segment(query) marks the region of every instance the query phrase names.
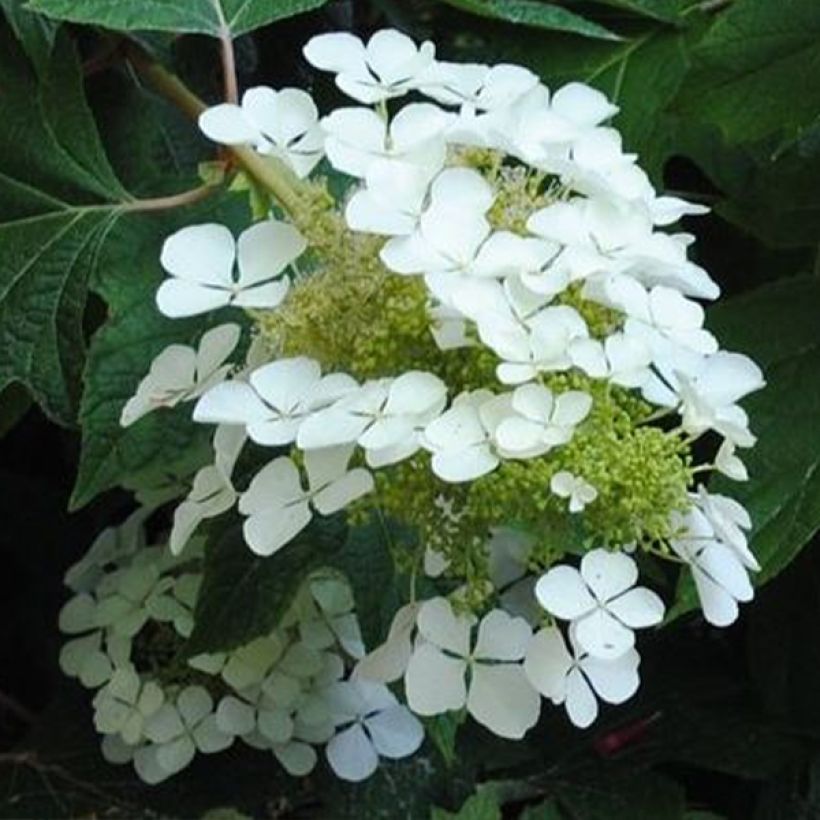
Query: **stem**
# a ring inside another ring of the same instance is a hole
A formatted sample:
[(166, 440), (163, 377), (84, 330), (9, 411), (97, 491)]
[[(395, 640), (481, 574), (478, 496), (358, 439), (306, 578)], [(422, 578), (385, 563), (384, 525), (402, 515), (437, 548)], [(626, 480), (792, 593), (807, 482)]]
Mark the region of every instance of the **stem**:
[[(254, 179), (274, 196), (290, 215), (294, 216), (302, 210), (302, 195), (306, 187), (285, 164), (273, 157), (262, 157), (246, 146), (226, 146), (226, 150)], [(197, 96), (176, 76), (154, 61), (133, 43), (127, 46), (127, 57), (139, 75), (158, 93), (196, 122), (208, 106)]]
[(124, 211), (144, 212), (165, 210), (196, 203), (206, 198), (216, 191), (221, 186), (206, 184), (196, 188), (176, 194), (160, 197), (144, 199), (137, 199), (127, 203), (123, 207)]

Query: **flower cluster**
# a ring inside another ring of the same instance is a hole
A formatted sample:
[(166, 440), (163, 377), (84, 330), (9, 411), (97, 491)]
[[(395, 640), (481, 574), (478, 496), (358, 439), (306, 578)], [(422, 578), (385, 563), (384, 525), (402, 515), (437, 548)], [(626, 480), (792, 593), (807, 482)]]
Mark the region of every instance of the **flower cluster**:
[[(175, 345), (162, 352), (122, 413), (124, 425), (155, 408), (195, 399), (194, 421), (217, 425), (214, 463), (200, 470), (175, 515), (168, 566), (194, 555), (198, 523), (238, 506), (248, 547), (259, 556), (274, 556), (317, 517), (374, 506), (415, 529), (419, 546), (394, 555), (397, 566), (446, 578), (449, 593), (400, 608), (385, 643), (359, 661), (355, 685), (319, 665), (299, 678), (298, 692), (322, 689), (351, 727), (328, 742), (328, 760), (342, 776), (357, 780), (374, 769), (377, 753), (408, 752), (421, 741), (419, 725), (384, 685), (403, 679), (407, 705), (420, 716), (461, 709), (502, 737), (519, 738), (538, 721), (542, 696), (565, 707), (571, 722), (585, 728), (597, 718), (598, 702), (621, 703), (637, 691), (639, 660), (633, 631), (658, 625), (666, 612), (660, 596), (637, 583), (636, 551), (691, 572), (708, 622), (727, 626), (753, 593), (748, 573), (759, 568), (747, 545), (750, 517), (740, 504), (697, 483), (705, 471), (744, 481), (747, 472), (736, 451), (756, 442), (739, 401), (765, 384), (760, 369), (746, 355), (725, 351), (705, 325), (703, 301), (718, 298), (719, 285), (687, 255), (694, 237), (668, 226), (706, 209), (657, 192), (608, 121), (619, 110), (594, 88), (574, 82), (551, 92), (526, 68), (438, 61), (434, 47), (387, 29), (365, 43), (346, 33), (314, 37), (304, 56), (356, 102), (321, 117), (307, 92), (251, 88), (238, 104), (217, 105), (199, 118), (203, 133), (219, 143), (251, 146), (294, 184), (284, 212), (273, 207), (235, 240), (226, 228), (215, 223), (184, 228), (167, 239), (159, 261), (170, 276), (159, 288), (156, 306), (169, 318), (229, 307), (247, 312), (254, 340), (244, 363), (225, 364), (238, 342), (238, 327), (229, 323), (207, 332), (197, 350)], [(174, 705), (128, 681), (134, 699), (162, 717), (127, 735), (145, 772), (189, 756), (199, 740), (213, 751), (218, 732), (272, 748), (286, 767), (309, 769), (307, 745), (333, 736), (305, 729), (306, 717), (277, 701), (278, 686), (264, 687), (280, 658), (290, 657), (278, 632), (264, 673), (218, 707), (206, 730), (211, 701), (199, 689)], [(101, 630), (97, 628), (69, 670), (95, 685), (107, 681), (123, 626)], [(128, 629), (139, 629), (154, 609), (170, 614), (176, 581), (158, 591), (134, 558), (139, 584), (127, 583)], [(233, 485), (232, 470), (243, 447), (276, 449), (242, 492)], [(317, 168), (348, 178), (348, 193), (336, 204)], [(692, 444), (700, 438), (716, 455), (707, 463), (696, 463)], [(107, 608), (90, 600), (72, 607), (96, 613)], [(181, 614), (169, 619), (184, 633), (191, 619)], [(173, 742), (186, 753), (159, 752)], [(389, 731), (406, 742), (394, 747)]]
[(143, 525), (148, 512), (142, 508), (120, 527), (104, 531), (81, 561), (69, 570), (65, 581), (74, 593), (60, 613), (60, 629), (70, 637), (60, 655), (61, 670), (96, 692), (93, 700), (95, 729), (103, 736), (102, 753), (112, 763), (131, 763), (144, 782), (157, 784), (187, 767), (197, 754), (222, 752), (238, 740), (272, 754), (286, 771), (295, 776), (307, 775), (317, 764), (317, 747), (324, 747), (327, 761), (338, 777), (356, 782), (369, 776), (376, 768), (379, 757), (398, 758), (414, 753), (423, 739), (422, 725), (382, 683), (350, 677), (354, 665), (365, 653), (350, 587), (342, 576), (317, 571), (299, 589), (289, 610), (276, 629), (228, 653), (200, 654), (180, 662), (180, 652), (193, 627), (193, 614), (202, 581), (201, 542), (189, 544), (184, 559), (174, 556), (164, 545), (146, 546)]

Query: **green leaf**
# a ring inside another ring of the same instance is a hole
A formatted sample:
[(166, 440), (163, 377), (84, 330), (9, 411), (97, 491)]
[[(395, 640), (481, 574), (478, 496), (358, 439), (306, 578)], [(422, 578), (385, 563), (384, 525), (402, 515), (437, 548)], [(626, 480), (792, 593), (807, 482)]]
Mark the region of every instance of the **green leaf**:
[(133, 30), (137, 29), (206, 34), (216, 36), (225, 30), (235, 37), (279, 20), (321, 7), (328, 0), (187, 0), (183, 3), (178, 0), (54, 0), (30, 0), (28, 7), (56, 19), (101, 26), (116, 30)]
[(557, 805), (552, 799), (536, 806), (531, 806), (525, 809), (518, 820), (565, 820)]
[(0, 8), (4, 13), (8, 22), (28, 57), (34, 65), (38, 73), (43, 73), (47, 70), (55, 40), (58, 24), (39, 15), (23, 7), (24, 0), (0, 0)]
[(597, 0), (606, 5), (632, 12), (636, 14), (663, 22), (672, 23), (679, 22), (685, 4), (684, 0)]
[[(768, 385), (744, 403), (759, 441), (753, 449), (740, 452), (749, 470), (750, 481), (738, 483), (720, 479), (710, 483), (710, 489), (730, 495), (749, 509), (753, 522), (751, 547), (763, 569), (753, 579), (761, 585), (785, 568), (820, 527), (820, 441), (816, 432), (820, 410), (820, 339), (817, 332), (817, 318), (820, 314), (820, 278), (805, 276), (773, 283), (715, 306), (709, 313), (709, 325), (726, 348), (747, 353), (762, 367)], [(698, 605), (695, 590), (687, 576), (682, 584), (673, 617)]]
[(635, 820), (639, 818), (650, 818), (654, 820), (682, 820), (685, 805), (683, 788), (669, 778), (649, 772), (626, 779), (612, 779), (601, 782), (558, 785), (557, 794), (559, 802), (570, 814), (573, 820)]
[(817, 117), (820, 107), (820, 84), (803, 80), (817, 76), (820, 66), (820, 5), (814, 0), (784, 0), (775, 4), (769, 0), (737, 0), (722, 13), (694, 51), (694, 68), (682, 91), (677, 107), (681, 113), (713, 123), (719, 127), (731, 142), (749, 142), (777, 133), (793, 134)]
[(88, 278), (95, 267), (102, 244), (121, 213), (123, 204), (131, 198), (117, 179), (106, 158), (83, 93), (81, 73), (73, 46), (65, 35), (58, 36), (47, 70), (39, 79), (8, 32), (0, 29), (0, 86), (3, 90), (3, 127), (0, 131), (0, 380), (0, 390), (12, 382), (23, 383), (49, 416), (65, 424), (73, 422), (79, 397), (79, 379), (84, 357), (82, 322)]
[(466, 12), (490, 19), (540, 29), (568, 32), (591, 38), (610, 40), (620, 39), (617, 35), (601, 25), (558, 6), (531, 0), (442, 0), (447, 4)]
[(396, 570), (392, 557), (398, 541), (406, 547), (412, 540), (406, 529), (393, 522), (384, 521), (380, 516), (374, 515), (370, 522), (363, 526), (351, 527), (344, 545), (332, 565), (347, 576), (353, 591), (357, 614), (366, 648), (373, 648), (384, 640), (393, 616), (402, 603), (396, 583)]
[(345, 527), (339, 518), (314, 519), (309, 527), (278, 552), (268, 557), (260, 557), (253, 554), (244, 542), (241, 525), (217, 529), (206, 548), (202, 588), (197, 602), (194, 630), (184, 648), (186, 658), (204, 652), (227, 651), (268, 633), (276, 626), (287, 610), (303, 580), (319, 567), (330, 566), (345, 543)]
[(484, 790), (468, 798), (456, 814), (436, 807), (432, 808), (431, 820), (501, 820), (501, 809), (494, 795), (488, 790)]

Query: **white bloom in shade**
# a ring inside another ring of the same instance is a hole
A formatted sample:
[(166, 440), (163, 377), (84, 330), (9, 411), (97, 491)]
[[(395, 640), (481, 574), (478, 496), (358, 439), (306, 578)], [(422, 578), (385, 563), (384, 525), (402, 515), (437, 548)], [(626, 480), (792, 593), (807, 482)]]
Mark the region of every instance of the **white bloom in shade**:
[[(475, 644), (471, 640), (471, 632), (475, 622), (474, 617), (455, 614), (449, 602), (442, 598), (435, 598), (422, 604), (417, 620), (420, 639), (413, 652), (405, 674), (405, 686), (409, 707), (419, 715), (433, 715), (464, 707), (480, 723), (502, 738), (520, 739), (537, 721), (540, 709), (539, 695), (526, 680), (521, 664), (531, 638), (531, 629), (524, 619), (511, 617), (501, 610), (493, 610), (481, 620)], [(465, 678), (469, 669), (470, 675), (469, 688)]]
[(145, 561), (140, 563), (135, 562), (126, 568), (110, 575), (108, 579), (110, 583), (105, 594), (100, 596), (95, 615), (97, 626), (109, 629), (116, 635), (123, 637), (133, 637), (141, 630), (150, 617), (148, 602), (152, 597), (165, 594), (173, 585), (172, 578), (161, 578), (157, 564)]
[(215, 713), (217, 726), (222, 733), (233, 737), (246, 735), (257, 732), (272, 743), (281, 744), (287, 743), (293, 735), (293, 720), (289, 711), (280, 707), (259, 687), (242, 692), (240, 697), (233, 695), (225, 695), (219, 703)]
[(344, 780), (356, 782), (366, 779), (377, 769), (379, 756), (396, 759), (413, 754), (420, 746), (424, 737), (423, 726), (407, 708), (399, 703), (387, 687), (380, 683), (360, 679), (334, 683), (322, 693), (329, 706), (338, 733), (327, 743), (326, 754), (328, 762), (336, 774)]
[(309, 648), (319, 650), (331, 648), (337, 643), (353, 658), (357, 659), (364, 656), (365, 650), (358, 621), (354, 611), (354, 598), (348, 582), (336, 577), (329, 576), (313, 578), (309, 584), (310, 595), (303, 610), (299, 615), (299, 633), (302, 643)]
[(715, 469), (722, 474), (736, 481), (744, 481), (748, 480), (748, 472), (744, 462), (735, 454), (736, 445), (728, 439), (724, 439), (719, 448), (715, 458)]
[(216, 142), (227, 145), (251, 144), (259, 153), (275, 156), (284, 162), (301, 178), (305, 178), (322, 158), (324, 146), (324, 134), (319, 125), (317, 109), (309, 94), (299, 89), (288, 88), (277, 91), (269, 87), (259, 86), (247, 90), (242, 97), (241, 105), (224, 103), (208, 109), (199, 116), (199, 127), (207, 137)]
[(751, 529), (752, 521), (748, 511), (737, 501), (729, 497), (708, 492), (706, 488), (701, 485), (692, 499), (711, 525), (718, 540), (733, 549), (746, 568), (758, 572), (761, 566), (749, 549), (745, 531)]
[(388, 124), (380, 115), (371, 109), (354, 107), (337, 109), (321, 121), (327, 136), (325, 146), (328, 159), (337, 170), (355, 177), (366, 178), (373, 164), (381, 160), (390, 159), (417, 166), (427, 171), (430, 177), (443, 165), (446, 148), (443, 135), (450, 118), (445, 112), (430, 103), (416, 103), (405, 106)]
[(565, 391), (557, 396), (548, 388), (539, 384), (526, 384), (516, 388), (512, 395), (511, 405), (516, 414), (504, 419), (495, 430), (495, 440), (501, 449), (512, 456), (533, 457), (570, 441), (576, 428), (588, 415), (592, 406), (592, 396), (582, 391)]
[(426, 426), (421, 438), (421, 445), (432, 454), (432, 470), (442, 480), (455, 483), (472, 480), (492, 471), (499, 465), (499, 459), (493, 448), (486, 420), (482, 418), (482, 409), (495, 397), (488, 391), (481, 390), (460, 394), (453, 402), (450, 408)]
[(490, 225), (485, 216), (494, 201), (494, 194), (488, 183), (477, 171), (467, 168), (448, 168), (440, 173), (432, 183), (430, 190), (430, 204), (420, 216), (418, 229), (408, 236), (396, 236), (387, 242), (380, 253), (381, 259), (390, 270), (403, 275), (466, 272), (473, 264), (480, 247), (490, 234)]
[(562, 498), (569, 499), (569, 513), (576, 513), (580, 512), (597, 498), (598, 494), (597, 490), (582, 477), (574, 475), (567, 471), (560, 471), (554, 474), (550, 482), (550, 488), (553, 494)]
[(496, 370), (500, 382), (507, 384), (518, 384), (533, 380), (539, 372), (551, 372), (567, 370), (573, 366), (571, 348), (576, 341), (588, 339), (589, 333), (587, 325), (579, 313), (571, 306), (547, 306), (524, 323), (497, 315), (485, 315), (479, 318), (478, 329), (481, 340), (502, 359)]
[(268, 446), (282, 446), (294, 441), (301, 426), (308, 416), (356, 390), (358, 386), (355, 380), (346, 374), (334, 373), (322, 377), (319, 363), (307, 357), (295, 357), (272, 362), (256, 369), (249, 375), (249, 383), (235, 380), (218, 385), (201, 398), (194, 410), (194, 420), (207, 423), (244, 424), (251, 439), (260, 444)]
[(202, 521), (219, 515), (231, 508), (238, 497), (231, 479), (234, 466), (247, 437), (244, 428), (230, 425), (220, 425), (215, 434), (213, 443), (215, 454), (215, 463), (201, 468), (195, 475), (192, 488), (185, 500), (175, 509), (172, 529), (169, 539), (169, 548), (174, 555), (178, 555), (182, 550)]
[(404, 675), (412, 653), (412, 637), (420, 604), (412, 603), (399, 608), (392, 621), (385, 642), (374, 649), (359, 661), (354, 669), (353, 676), (386, 683), (391, 683), (399, 679)]
[(366, 469), (358, 468), (348, 471), (347, 467), (353, 447), (335, 447), (308, 451), (303, 455), (309, 486), (307, 490), (303, 487), (298, 468), (289, 457), (280, 457), (271, 462), (256, 475), (238, 503), (240, 512), (249, 517), (243, 528), (245, 539), (252, 551), (259, 555), (271, 555), (286, 544), (310, 523), (312, 516), (311, 507), (322, 515), (331, 515), (367, 493), (373, 488), (373, 477)]
[(754, 593), (743, 559), (733, 547), (718, 540), (714, 528), (704, 513), (693, 507), (685, 516), (674, 515), (673, 519), (679, 534), (670, 541), (670, 545), (677, 555), (690, 566), (705, 619), (715, 626), (726, 627), (738, 618), (738, 603), (752, 600)]
[(693, 373), (678, 373), (682, 426), (688, 432), (696, 435), (712, 428), (737, 446), (751, 446), (756, 440), (749, 430), (747, 414), (735, 403), (750, 393), (762, 388), (766, 384), (761, 370), (749, 357), (741, 354), (720, 351), (703, 359)]
[(242, 329), (236, 324), (229, 323), (215, 327), (203, 334), (197, 349), (176, 343), (167, 347), (152, 361), (148, 374), (141, 381), (134, 396), (123, 407), (120, 419), (121, 426), (129, 426), (145, 415), (160, 407), (171, 408), (181, 402), (195, 399), (225, 378), (232, 366), (225, 363), (237, 345)]
[[(212, 223), (185, 227), (165, 239), (160, 259), (162, 266), (172, 276), (161, 284), (156, 295), (157, 306), (163, 314), (172, 318), (191, 316), (231, 305), (244, 308), (274, 308), (282, 302), (289, 288), (289, 279), (280, 275), (307, 247), (306, 241), (293, 226), (272, 219), (256, 224), (244, 231), (236, 242), (227, 227)], [(234, 275), (235, 259), (238, 263), (238, 275)]]
[(163, 706), (165, 698), (162, 688), (155, 681), (143, 681), (132, 666), (126, 666), (115, 670), (109, 682), (96, 695), (93, 702), (95, 711), (94, 722), (96, 729), (102, 734), (118, 734), (126, 744), (135, 745), (143, 739), (146, 721)]
[(418, 87), (422, 76), (434, 61), (435, 49), (433, 43), (427, 41), (418, 46), (407, 36), (393, 29), (384, 29), (373, 34), (366, 45), (357, 37), (347, 33), (334, 33), (319, 35), (310, 39), (304, 48), (304, 54), (309, 63), (322, 70), (335, 73), (337, 86), (347, 95), (365, 104), (370, 104), (402, 95)]
[(572, 622), (575, 637), (580, 647), (594, 657), (609, 660), (621, 656), (634, 646), (634, 629), (650, 627), (661, 622), (665, 610), (662, 600), (653, 592), (643, 587), (635, 587), (638, 575), (637, 565), (632, 558), (622, 553), (596, 549), (585, 554), (581, 562), (580, 570), (564, 565), (552, 568), (538, 580), (535, 589), (536, 597), (541, 606), (556, 617)]
[(189, 765), (198, 751), (207, 754), (221, 751), (232, 745), (234, 737), (219, 730), (213, 708), (213, 701), (207, 690), (199, 686), (190, 686), (180, 691), (175, 704), (167, 702), (145, 723), (144, 734), (152, 743), (137, 750), (134, 755), (135, 768), (142, 779), (148, 783), (157, 783), (177, 773)]
[(609, 704), (620, 704), (632, 697), (639, 687), (638, 667), (640, 662), (639, 654), (632, 648), (613, 660), (596, 658), (582, 650), (577, 644), (571, 628), (570, 637), (573, 653), (569, 652), (558, 628), (550, 627), (538, 632), (530, 642), (524, 664), (524, 669), (528, 680), (540, 693), (557, 705), (563, 703), (571, 723), (580, 728), (586, 728), (596, 720), (598, 713), (597, 697)]
[(345, 209), (345, 216), (348, 226), (356, 231), (395, 236), (410, 234), (416, 229), (425, 205), (431, 181), (441, 168), (437, 165), (416, 164), (406, 161), (386, 158), (373, 160), (368, 166), (365, 175), (366, 186), (352, 195)]
[(299, 428), (296, 442), (300, 448), (308, 450), (356, 442), (367, 451), (368, 463), (372, 466), (381, 466), (411, 456), (419, 447), (419, 431), (440, 413), (446, 402), (446, 385), (435, 375), (420, 371), (409, 371), (394, 379), (384, 379), (370, 382), (343, 397), (330, 407), (311, 415)]
[(542, 88), (522, 101), (521, 110), (515, 113), (505, 132), (506, 143), (511, 151), (526, 161), (540, 167), (554, 170), (556, 159), (565, 159), (568, 150), (572, 145), (619, 110), (601, 92), (582, 83), (572, 82), (557, 90), (550, 100), (547, 90)]

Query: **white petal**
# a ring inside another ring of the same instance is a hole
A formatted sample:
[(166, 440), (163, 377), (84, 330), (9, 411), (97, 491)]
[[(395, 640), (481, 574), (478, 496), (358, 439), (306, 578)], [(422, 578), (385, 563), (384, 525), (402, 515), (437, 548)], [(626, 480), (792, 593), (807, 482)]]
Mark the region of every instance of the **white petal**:
[(215, 713), (218, 726), (223, 733), (235, 735), (242, 735), (250, 733), (256, 725), (255, 711), (249, 704), (231, 695), (226, 695), (220, 702)]
[(634, 634), (632, 630), (624, 626), (606, 610), (597, 609), (573, 623), (577, 643), (593, 657), (610, 660), (621, 656), (634, 646)]
[(187, 317), (214, 310), (229, 304), (231, 300), (231, 295), (229, 291), (220, 288), (205, 286), (195, 282), (190, 282), (179, 279), (168, 279), (161, 284), (156, 293), (156, 304), (161, 313), (170, 318), (178, 318)]
[(663, 620), (665, 609), (663, 602), (655, 592), (643, 587), (629, 589), (626, 593), (611, 600), (607, 606), (608, 610), (627, 626), (633, 629), (644, 628), (658, 624)]
[(620, 594), (634, 585), (638, 577), (637, 565), (631, 557), (619, 552), (612, 552), (599, 548), (586, 553), (582, 559), (580, 569), (583, 579), (589, 586), (599, 601), (607, 601)]
[(215, 286), (228, 287), (232, 284), (232, 273), (235, 255), (235, 244), (233, 236), (227, 228), (221, 225), (211, 223), (189, 226), (177, 231), (165, 240), (161, 253), (160, 262), (163, 268), (172, 275), (188, 282)]
[(244, 231), (238, 239), (237, 248), (239, 272), (239, 287), (246, 288), (271, 279), (279, 274), (307, 248), (307, 242), (296, 228), (289, 224), (275, 220), (268, 220), (256, 224)]
[(554, 627), (548, 627), (540, 630), (535, 634), (529, 644), (524, 662), (524, 671), (531, 684), (544, 696), (556, 704), (563, 702), (566, 694), (566, 678), (573, 662), (560, 631)]
[(562, 427), (575, 426), (585, 419), (592, 407), (592, 398), (589, 394), (582, 391), (565, 391), (556, 398), (554, 410), (551, 419), (551, 423)]
[(532, 634), (529, 624), (521, 618), (510, 617), (506, 612), (496, 609), (488, 613), (480, 622), (476, 644), (473, 651), (473, 658), (506, 661), (518, 661), (524, 657)]
[(738, 618), (739, 611), (736, 599), (723, 588), (696, 567), (692, 567), (693, 575), (704, 616), (707, 621), (715, 626), (722, 627), (729, 626)]
[(170, 775), (175, 774), (187, 767), (195, 757), (196, 749), (194, 742), (189, 736), (182, 736), (159, 747), (156, 752), (156, 759), (160, 768)]
[(258, 130), (247, 118), (240, 107), (234, 104), (225, 103), (207, 109), (199, 116), (198, 123), (200, 130), (210, 139), (216, 142), (227, 145), (237, 145), (255, 143), (260, 136)]
[(491, 665), (476, 663), (472, 670), (473, 675), (467, 700), (467, 709), (475, 719), (500, 737), (519, 739), (537, 722), (540, 711), (540, 694), (530, 685), (520, 664), (507, 664)]
[(331, 407), (315, 413), (307, 417), (300, 427), (297, 437), (297, 446), (301, 449), (308, 450), (328, 448), (355, 442), (372, 421), (368, 417), (357, 415), (335, 407)]
[(353, 501), (369, 493), (374, 488), (374, 480), (372, 474), (364, 468), (356, 468), (335, 481), (315, 495), (312, 500), (314, 506), (321, 515), (329, 515), (344, 508)]
[(313, 770), (317, 762), (317, 756), (315, 751), (309, 744), (296, 741), (292, 741), (286, 744), (274, 746), (273, 753), (286, 771), (294, 777), (304, 777)]
[(567, 713), (572, 723), (579, 728), (586, 728), (594, 722), (598, 715), (598, 707), (596, 698), (589, 684), (577, 666), (571, 670), (567, 676), (565, 706)]
[(319, 364), (314, 360), (304, 356), (275, 361), (255, 370), (250, 377), (251, 385), (267, 403), (284, 413), (293, 411), (305, 396), (319, 381), (321, 373)]
[(353, 782), (359, 782), (370, 776), (376, 769), (378, 765), (378, 757), (372, 743), (359, 724), (355, 724), (349, 728), (338, 734), (327, 744), (326, 751), (327, 760), (334, 772), (342, 779)]
[(595, 602), (581, 574), (575, 568), (564, 565), (553, 567), (536, 582), (535, 592), (536, 598), (543, 608), (555, 616), (564, 620), (573, 620), (580, 617), (595, 607)]
[(470, 631), (475, 621), (474, 617), (454, 613), (451, 604), (444, 598), (439, 598), (428, 599), (421, 607), (418, 613), (416, 621), (419, 632), (423, 637), (437, 646), (461, 657), (465, 657), (469, 654), (470, 646)]
[(234, 380), (215, 385), (199, 399), (194, 409), (194, 420), (201, 423), (246, 425), (265, 420), (270, 417), (271, 413), (251, 387), (244, 382)]
[(639, 686), (638, 668), (640, 659), (637, 652), (633, 649), (627, 652), (622, 656), (613, 660), (604, 660), (591, 657), (585, 658), (579, 663), (594, 690), (603, 701), (613, 704), (619, 704), (624, 702), (634, 695)]
[(360, 66), (364, 66), (365, 54), (364, 46), (359, 38), (345, 32), (336, 32), (312, 37), (303, 48), (304, 55), (310, 64), (322, 70), (338, 72), (345, 71), (354, 71)]
[(432, 470), (438, 477), (447, 482), (458, 483), (474, 480), (494, 470), (500, 464), (498, 457), (493, 454), (488, 446), (477, 446), (458, 451), (444, 451), (435, 453), (431, 461)]
[(249, 309), (272, 309), (277, 307), (285, 298), (290, 289), (290, 281), (285, 278), (278, 281), (274, 281), (242, 290), (231, 300), (234, 306)]
[(422, 414), (443, 403), (447, 390), (446, 386), (441, 379), (433, 374), (419, 371), (409, 371), (396, 378), (390, 388), (387, 402), (384, 408), (384, 413)]
[(298, 468), (290, 458), (283, 456), (271, 461), (255, 475), (248, 488), (240, 498), (239, 509), (244, 515), (268, 512), (270, 508), (301, 500), (304, 495)]
[(424, 731), (422, 725), (409, 711), (405, 706), (396, 705), (365, 719), (365, 726), (375, 748), (379, 755), (394, 759), (402, 758), (414, 753), (424, 740)]
[(458, 710), (464, 706), (467, 696), (465, 681), (466, 662), (443, 654), (437, 647), (431, 644), (421, 644), (416, 647), (409, 661), (405, 675), (405, 690), (409, 707), (417, 714), (425, 716), (440, 714), (450, 710)]
[(579, 125), (588, 126), (594, 126), (617, 113), (618, 107), (611, 104), (603, 93), (585, 84), (574, 82), (561, 87), (553, 95), (551, 105), (555, 112)]
[(269, 556), (284, 546), (290, 541), (309, 524), (312, 518), (307, 501), (280, 509), (257, 513), (248, 518), (243, 526), (244, 539), (252, 551), (258, 555)]

